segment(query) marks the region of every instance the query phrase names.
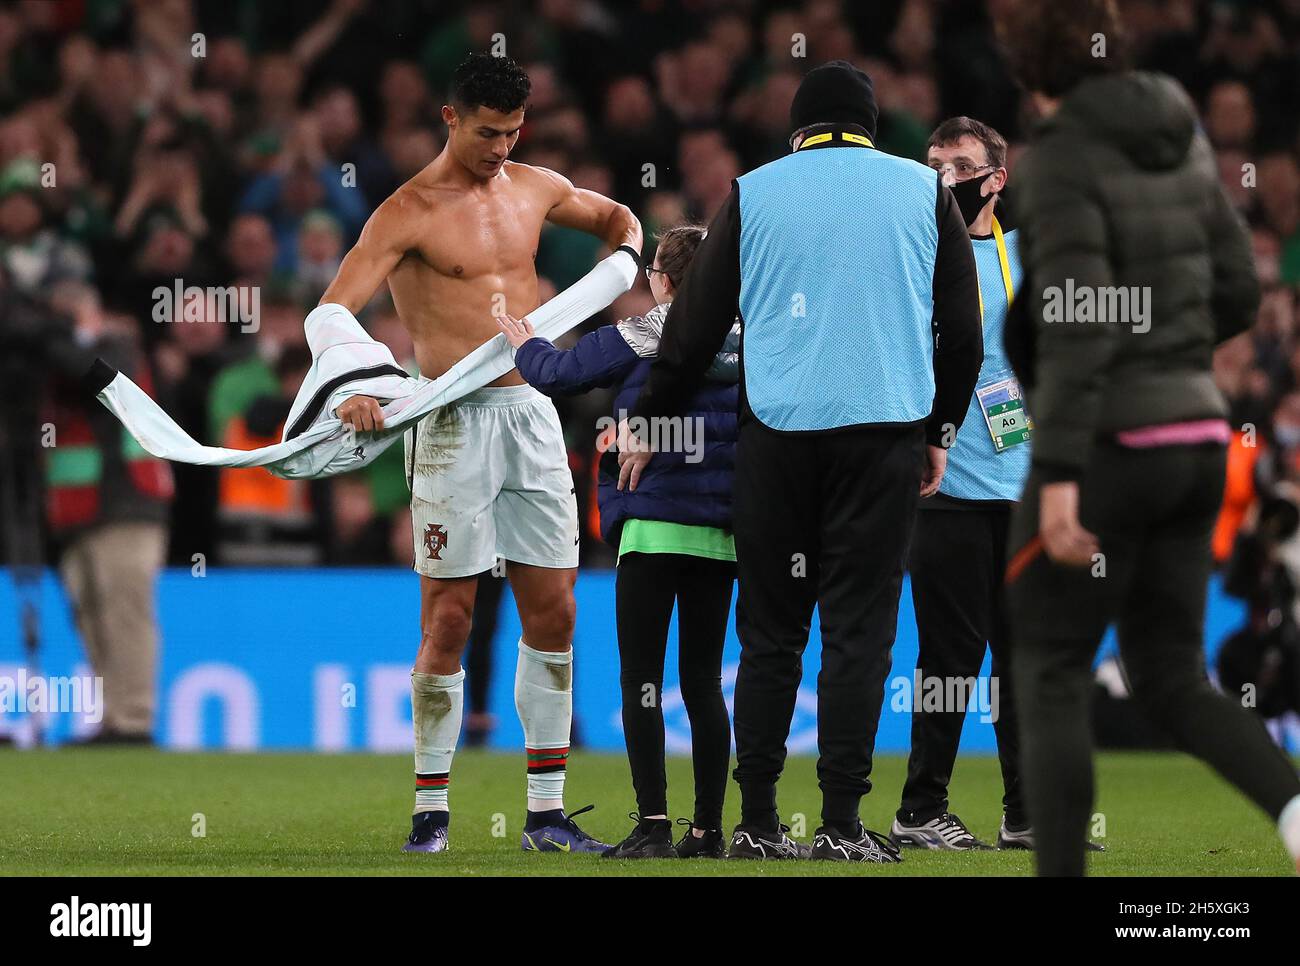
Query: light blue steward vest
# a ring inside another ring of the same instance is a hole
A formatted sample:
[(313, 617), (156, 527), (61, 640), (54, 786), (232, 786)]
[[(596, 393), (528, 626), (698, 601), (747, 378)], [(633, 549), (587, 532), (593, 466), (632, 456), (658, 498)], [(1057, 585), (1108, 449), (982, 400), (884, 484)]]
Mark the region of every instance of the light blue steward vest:
[[(1032, 442), (1017, 445), (1001, 453), (996, 452), (978, 398), (973, 394), (965, 420), (949, 453), (947, 468), (939, 492), (954, 498), (972, 500), (1019, 500), (1029, 468)], [(973, 240), (983, 307), (983, 334), (984, 356), (977, 387), (1011, 376), (1012, 371), (1003, 346), (1003, 330), (1008, 308), (1006, 292), (994, 238)], [(1019, 292), (1023, 276), (1018, 253), (1018, 231), (1014, 229), (1004, 234), (1014, 291)]]
[(909, 423), (927, 418), (933, 406), (933, 277), (938, 238), (936, 220), (937, 174), (923, 165), (866, 147), (836, 147), (801, 150), (739, 177), (740, 229), (740, 309), (743, 321), (743, 366), (747, 403), (763, 425), (782, 431), (814, 431), (867, 423)]

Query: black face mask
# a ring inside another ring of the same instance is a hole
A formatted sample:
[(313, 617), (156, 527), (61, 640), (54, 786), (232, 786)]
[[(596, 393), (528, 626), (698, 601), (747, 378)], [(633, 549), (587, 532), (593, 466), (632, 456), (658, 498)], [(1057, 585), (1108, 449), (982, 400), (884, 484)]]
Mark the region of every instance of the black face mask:
[(958, 205), (966, 225), (969, 227), (977, 218), (982, 210), (994, 196), (990, 194), (986, 196), (981, 194), (981, 187), (996, 171), (990, 171), (986, 175), (953, 184), (950, 189)]

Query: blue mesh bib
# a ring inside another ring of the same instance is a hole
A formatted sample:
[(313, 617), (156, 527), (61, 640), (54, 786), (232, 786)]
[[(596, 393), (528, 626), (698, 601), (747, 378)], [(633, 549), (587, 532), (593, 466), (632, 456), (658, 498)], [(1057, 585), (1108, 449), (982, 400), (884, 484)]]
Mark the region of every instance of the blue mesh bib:
[(783, 431), (821, 430), (864, 423), (913, 422), (929, 416), (933, 402), (933, 277), (938, 238), (936, 219), (936, 173), (921, 164), (865, 148), (836, 147), (793, 153), (740, 177), (740, 308), (743, 320), (744, 381), (749, 407), (766, 426)]

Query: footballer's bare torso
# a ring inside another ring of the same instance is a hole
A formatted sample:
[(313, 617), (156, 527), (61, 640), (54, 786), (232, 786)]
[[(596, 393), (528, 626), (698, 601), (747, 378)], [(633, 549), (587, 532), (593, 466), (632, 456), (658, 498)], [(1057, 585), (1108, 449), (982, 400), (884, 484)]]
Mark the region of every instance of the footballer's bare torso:
[[(539, 306), (539, 289), (535, 260), (542, 225), (557, 199), (561, 184), (550, 171), (507, 161), (496, 176), (473, 185), (439, 183), (432, 177), (432, 165), (402, 186), (384, 204), (401, 223), (401, 235), (413, 240), (387, 278), (396, 309), (414, 342), (417, 363), (423, 376), (433, 379), (500, 331), (494, 319), (504, 313), (521, 317)], [(491, 385), (519, 385), (523, 380), (513, 369)]]

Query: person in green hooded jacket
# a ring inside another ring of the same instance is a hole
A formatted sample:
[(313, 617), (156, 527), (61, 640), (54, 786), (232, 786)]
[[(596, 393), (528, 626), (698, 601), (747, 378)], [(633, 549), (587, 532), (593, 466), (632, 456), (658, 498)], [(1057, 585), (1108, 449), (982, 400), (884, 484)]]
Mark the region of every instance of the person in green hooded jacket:
[(1114, 0), (1024, 0), (1003, 12), (999, 25), (1015, 71), (1043, 119), (1016, 171), (1025, 277), (1006, 325), (1005, 341), (1034, 421), (1034, 448), (1027, 485), (1012, 518), (1007, 575), (1026, 798), (1040, 875), (1082, 875), (1094, 794), (1088, 709), (1095, 653), (1108, 626), (1116, 623), (1129, 687), (1154, 723), (1230, 781), (1274, 819), (1293, 859), (1300, 863), (1300, 778), (1255, 715), (1212, 687), (1205, 672), (1203, 626), (1213, 530), (1226, 478), (1227, 407), (1211, 375), (1215, 346), (1252, 325), (1260, 297), (1248, 238), (1219, 182), (1215, 160), (1187, 95), (1173, 79), (1128, 69)]

